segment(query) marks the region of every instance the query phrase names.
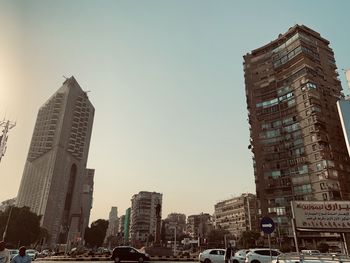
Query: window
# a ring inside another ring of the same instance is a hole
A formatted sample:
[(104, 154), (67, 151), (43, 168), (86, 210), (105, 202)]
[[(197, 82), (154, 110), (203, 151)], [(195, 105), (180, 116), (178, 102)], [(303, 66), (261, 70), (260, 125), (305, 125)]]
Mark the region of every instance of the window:
[(325, 184), (324, 183), (320, 183), (320, 187), (322, 191), (323, 190), (325, 189)]
[(309, 184), (304, 184), (306, 185), (296, 186), (295, 185), (294, 189), (295, 194), (301, 195), (305, 194), (310, 193), (312, 192), (311, 185)]
[(323, 196), (323, 200), (328, 200), (328, 196), (327, 193), (323, 193), (322, 196)]

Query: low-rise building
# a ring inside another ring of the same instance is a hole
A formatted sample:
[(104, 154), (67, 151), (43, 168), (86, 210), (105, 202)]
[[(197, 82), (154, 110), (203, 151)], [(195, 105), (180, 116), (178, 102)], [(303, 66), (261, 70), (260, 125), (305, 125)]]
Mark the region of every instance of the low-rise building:
[(213, 228), (212, 216), (210, 214), (206, 213), (200, 213), (202, 214), (192, 215), (188, 216), (187, 223), (187, 232), (191, 237), (195, 239), (199, 238), (203, 238), (207, 237), (208, 234)]
[[(175, 234), (176, 232), (176, 238), (179, 242), (181, 240), (178, 240), (182, 237), (186, 230), (186, 215), (184, 214), (176, 213), (172, 213), (167, 216), (167, 218), (163, 220), (162, 225), (163, 223), (163, 229), (164, 233), (162, 233), (162, 242), (167, 241), (174, 240)], [(176, 231), (175, 233), (175, 229), (176, 227)]]
[(214, 223), (215, 221), (216, 228), (219, 228), (227, 230), (234, 236), (239, 237), (243, 232), (248, 231), (258, 231), (258, 216), (257, 199), (254, 194), (242, 194), (241, 196), (228, 199), (215, 204)]

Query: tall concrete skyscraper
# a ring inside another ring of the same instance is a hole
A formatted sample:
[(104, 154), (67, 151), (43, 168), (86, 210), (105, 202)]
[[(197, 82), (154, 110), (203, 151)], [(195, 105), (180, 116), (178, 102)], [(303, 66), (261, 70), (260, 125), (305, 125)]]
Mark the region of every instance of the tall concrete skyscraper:
[(87, 95), (78, 84), (73, 76), (65, 80), (61, 88), (54, 94), (47, 101), (39, 110), (21, 182), (17, 199), (16, 206), (27, 206), (34, 212), (42, 216), (41, 225), (47, 229), (50, 235), (50, 244), (80, 242), (82, 238), (89, 219), (92, 197), (92, 191), (94, 171), (86, 168), (94, 116), (94, 108)]
[(337, 110), (336, 102), (343, 97), (341, 84), (338, 75), (333, 52), (329, 45), (329, 41), (313, 30), (303, 25), (295, 25), (286, 32), (268, 44), (252, 51), (244, 56), (244, 65), (246, 92), (246, 98), (248, 106), (251, 141), (250, 147), (254, 155), (254, 169), (257, 197), (260, 201), (261, 213), (272, 217), (282, 233), (291, 236), (291, 200), (349, 200), (350, 182), (350, 168), (349, 159)]

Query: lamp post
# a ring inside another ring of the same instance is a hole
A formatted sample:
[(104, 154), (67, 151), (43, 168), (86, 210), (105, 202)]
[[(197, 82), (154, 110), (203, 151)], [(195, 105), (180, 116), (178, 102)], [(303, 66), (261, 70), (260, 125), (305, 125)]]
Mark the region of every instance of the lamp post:
[(2, 239), (3, 239), (4, 241), (6, 236), (9, 223), (12, 212), (13, 206), (11, 206), (10, 209), (9, 214), (7, 220), (7, 221), (4, 232), (3, 233)]

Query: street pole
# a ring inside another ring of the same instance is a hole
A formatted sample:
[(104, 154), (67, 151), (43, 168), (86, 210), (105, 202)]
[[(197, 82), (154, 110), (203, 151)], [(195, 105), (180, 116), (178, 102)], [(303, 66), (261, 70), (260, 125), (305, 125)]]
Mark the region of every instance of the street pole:
[(7, 219), (7, 224), (6, 222), (5, 230), (4, 230), (2, 239), (3, 239), (4, 241), (6, 236), (9, 223), (12, 212), (13, 206), (10, 207), (9, 215)]
[(292, 218), (291, 220), (292, 224), (293, 233), (295, 245), (296, 251), (299, 255), (299, 249), (298, 245), (297, 232), (295, 224), (295, 220), (294, 205), (293, 201), (291, 201)]
[(341, 233), (343, 239), (345, 252), (346, 255), (349, 255), (349, 253), (346, 240), (345, 233)]
[(270, 262), (272, 262), (272, 256), (271, 245), (271, 241), (270, 234), (268, 234), (268, 240), (270, 255)]
[(174, 257), (176, 254), (176, 225), (174, 228)]

